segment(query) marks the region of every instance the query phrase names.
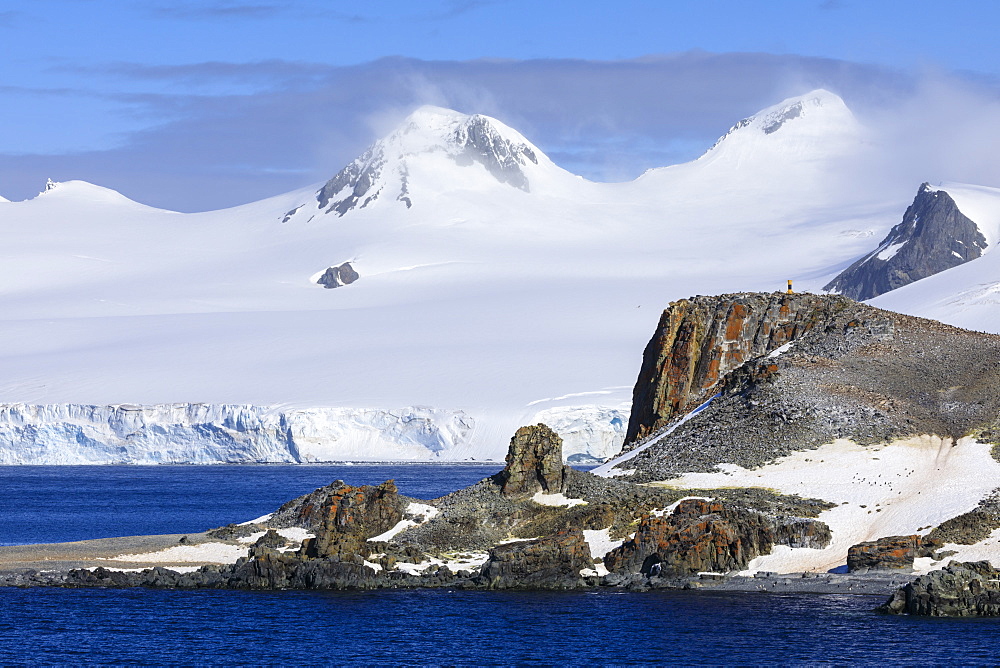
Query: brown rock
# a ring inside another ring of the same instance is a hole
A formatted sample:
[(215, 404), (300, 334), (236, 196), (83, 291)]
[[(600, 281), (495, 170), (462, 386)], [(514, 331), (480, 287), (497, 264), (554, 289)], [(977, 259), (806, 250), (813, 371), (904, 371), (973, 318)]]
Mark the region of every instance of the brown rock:
[(654, 564), (660, 563), (662, 576), (679, 576), (703, 571), (726, 572), (745, 568), (751, 559), (770, 552), (774, 544), (784, 544), (796, 547), (823, 547), (828, 544), (831, 536), (829, 529), (824, 523), (804, 518), (779, 518), (716, 501), (690, 499), (681, 502), (670, 516), (645, 515), (641, 520), (635, 536), (607, 554), (603, 561), (610, 572), (649, 572)]
[(502, 494), (506, 496), (535, 493), (540, 491), (549, 494), (556, 494), (564, 491), (565, 477), (562, 456), (562, 439), (558, 434), (544, 424), (520, 427), (511, 440), (504, 470), (499, 473), (497, 478), (501, 485)]
[[(318, 512), (322, 520), (314, 538), (303, 542), (301, 553), (310, 557), (328, 557), (345, 560), (355, 555), (366, 556), (370, 553), (367, 544), (367, 539), (383, 533), (391, 528), (403, 518), (405, 503), (399, 496), (394, 482), (390, 480), (375, 487), (368, 485), (356, 487), (341, 483), (340, 487), (330, 491)], [(309, 513), (316, 512), (315, 508), (308, 508)]]
[(725, 375), (748, 360), (765, 354), (827, 322), (840, 310), (852, 302), (844, 297), (778, 293), (741, 293), (680, 300), (672, 303), (662, 314), (656, 332), (644, 351), (642, 364), (633, 394), (633, 407), (625, 441), (627, 445), (662, 428), (675, 416), (687, 412), (709, 397)]
[(918, 535), (882, 537), (875, 541), (863, 542), (850, 547), (848, 552), (847, 563), (849, 572), (873, 570), (908, 569), (913, 567), (914, 558), (932, 556), (933, 552), (943, 546), (941, 541)]
[(488, 560), (481, 570), (481, 575), (495, 588), (543, 586), (571, 586), (580, 580), (580, 569), (593, 568), (593, 562), (588, 545), (581, 531), (576, 529), (561, 531), (547, 537), (498, 545), (490, 550)]

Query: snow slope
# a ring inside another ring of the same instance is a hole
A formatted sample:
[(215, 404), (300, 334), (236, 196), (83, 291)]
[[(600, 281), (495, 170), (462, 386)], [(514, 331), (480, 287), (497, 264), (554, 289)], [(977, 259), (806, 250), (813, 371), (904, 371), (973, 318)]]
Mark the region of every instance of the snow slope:
[(976, 223), (987, 239), (988, 245), (981, 257), (877, 297), (869, 302), (877, 307), (938, 320), (961, 327), (981, 331), (1000, 332), (1000, 263), (1000, 253), (995, 251), (1000, 239), (1000, 188), (952, 183), (946, 183), (936, 188), (946, 191), (955, 201), (960, 211)]
[[(48, 452), (46, 461), (103, 461), (122, 446), (124, 461), (232, 461), (248, 457), (355, 459), (502, 459), (516, 426), (545, 419), (567, 437), (566, 453), (603, 458), (617, 450), (643, 348), (667, 302), (694, 294), (783, 289), (786, 278), (816, 289), (871, 244), (863, 229), (882, 235), (897, 219), (906, 202), (872, 201), (831, 186), (863, 145), (864, 132), (838, 96), (815, 90), (744, 119), (696, 162), (650, 171), (632, 183), (591, 183), (559, 168), (519, 133), (492, 119), (433, 108), (419, 110), (326, 184), (222, 211), (182, 214), (145, 207), (104, 188), (81, 182), (59, 183), (34, 199), (0, 206), (0, 232), (5, 240), (0, 265), (0, 402), (17, 405), (0, 415), (38, 414), (42, 422), (29, 429), (12, 416), (0, 430), (0, 449), (6, 462), (29, 461), (26, 451)], [(253, 452), (233, 446), (270, 429), (273, 420), (300, 420), (303, 412), (324, 416), (306, 448), (272, 439)], [(254, 415), (229, 431), (175, 416), (197, 414), (203, 404), (222, 417), (232, 405)], [(142, 430), (121, 437), (110, 417), (122, 405), (146, 407)], [(315, 284), (315, 276), (346, 261), (360, 274), (356, 282), (331, 290)], [(404, 443), (370, 433), (403, 434), (413, 415), (428, 416), (427, 437)]]
[[(751, 560), (747, 572), (762, 570), (786, 573), (808, 571), (822, 572), (845, 566), (848, 549), (855, 544), (887, 536), (925, 534), (942, 522), (972, 510), (997, 487), (1000, 465), (990, 454), (991, 445), (966, 438), (955, 440), (926, 436), (866, 448), (843, 439), (814, 450), (797, 452), (756, 470), (747, 470), (733, 464), (720, 464), (714, 473), (690, 473), (664, 483), (681, 488), (761, 487), (809, 498), (819, 498), (839, 505), (820, 514), (818, 519), (827, 523), (833, 533), (830, 545), (823, 549), (775, 547), (772, 553)], [(963, 560), (968, 556), (1000, 563), (1000, 546), (994, 537), (977, 546), (945, 546), (959, 552), (952, 558)], [(929, 571), (931, 562), (929, 558), (919, 567)]]

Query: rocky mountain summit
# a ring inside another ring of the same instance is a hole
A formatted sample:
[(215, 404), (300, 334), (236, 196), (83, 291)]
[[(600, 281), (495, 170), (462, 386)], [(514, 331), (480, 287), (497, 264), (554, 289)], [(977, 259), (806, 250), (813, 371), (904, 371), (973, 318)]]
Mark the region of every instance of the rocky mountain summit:
[(947, 192), (924, 183), (920, 187), (914, 201), (906, 210), (900, 223), (893, 227), (877, 248), (854, 263), (825, 286), (824, 290), (837, 292), (857, 300), (866, 300), (980, 257), (987, 247), (987, 240), (978, 225), (960, 211), (955, 201)]
[[(793, 452), (844, 439), (863, 444), (885, 443), (905, 437), (932, 434), (954, 440), (970, 435), (991, 438), (997, 427), (1000, 397), (1000, 337), (951, 327), (937, 322), (884, 311), (837, 296), (794, 295), (750, 293), (698, 298), (671, 303), (646, 349), (636, 388), (626, 449), (644, 448), (627, 462), (635, 480), (664, 480), (688, 471), (710, 471), (723, 461), (751, 469)], [(664, 429), (673, 419), (709, 399), (711, 404), (671, 431)]]
[(408, 208), (413, 207), (413, 195), (410, 190), (410, 162), (417, 156), (439, 153), (447, 156), (458, 166), (480, 165), (498, 181), (524, 191), (530, 191), (529, 178), (524, 169), (526, 165), (538, 165), (538, 151), (517, 133), (496, 120), (480, 114), (466, 115), (446, 109), (424, 106), (412, 113), (396, 131), (375, 143), (323, 185), (315, 196), (315, 202), (307, 202), (288, 212), (282, 222), (288, 222), (297, 217), (331, 214), (341, 217), (353, 210), (365, 208), (381, 198), (393, 199)]

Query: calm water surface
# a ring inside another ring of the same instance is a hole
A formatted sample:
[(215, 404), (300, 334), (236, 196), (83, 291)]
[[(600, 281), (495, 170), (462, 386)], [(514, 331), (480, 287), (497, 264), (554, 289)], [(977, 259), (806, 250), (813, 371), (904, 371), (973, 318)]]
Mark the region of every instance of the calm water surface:
[(499, 471), (503, 465), (400, 465), (368, 465), (132, 466), (0, 466), (0, 545), (59, 542), (132, 535), (195, 533), (230, 523), (247, 521), (276, 510), (282, 503), (339, 479), (352, 484), (377, 484), (393, 478), (402, 494), (428, 500), (472, 484)]
[[(685, 592), (632, 594), (609, 591), (550, 593), (433, 591), (334, 592), (262, 592), (126, 590), (0, 589), (0, 664), (280, 664), (361, 665), (808, 664), (996, 665), (1000, 657), (1000, 621), (919, 619), (881, 616), (870, 612), (882, 599), (869, 597)], [(10, 544), (134, 534), (190, 532), (262, 515), (289, 499), (340, 478), (354, 484), (375, 483), (394, 477), (404, 494), (429, 499), (493, 474), (498, 466), (396, 466), (82, 467), (0, 467), (0, 541)]]

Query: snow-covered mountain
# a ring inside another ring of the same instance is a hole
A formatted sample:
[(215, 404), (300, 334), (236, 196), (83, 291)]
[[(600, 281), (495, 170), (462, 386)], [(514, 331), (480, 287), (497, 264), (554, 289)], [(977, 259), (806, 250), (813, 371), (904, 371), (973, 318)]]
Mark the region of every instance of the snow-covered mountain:
[(460, 178), (452, 185), (442, 178), (441, 164), (463, 166), (478, 165), (499, 182), (528, 192), (534, 175), (540, 170), (553, 171), (554, 165), (515, 131), (496, 120), (480, 115), (466, 116), (441, 108), (426, 106), (417, 110), (395, 131), (387, 137), (376, 142), (360, 156), (331, 179), (316, 193), (314, 200), (301, 204), (286, 214), (282, 222), (305, 219), (311, 221), (316, 215), (331, 214), (342, 217), (350, 211), (367, 207), (381, 197), (394, 200), (410, 208), (413, 203), (410, 190), (410, 170), (431, 170), (431, 180), (446, 188), (460, 184), (467, 179)]
[[(644, 343), (668, 301), (694, 294), (781, 289), (790, 277), (799, 289), (818, 289), (896, 223), (906, 202), (879, 200), (833, 187), (864, 143), (864, 132), (840, 98), (822, 90), (782, 102), (738, 123), (697, 161), (650, 171), (629, 183), (592, 183), (559, 168), (523, 136), (492, 118), (423, 107), (326, 183), (240, 207), (201, 214), (182, 214), (145, 207), (104, 188), (80, 182), (61, 183), (30, 201), (0, 203), (5, 262), (0, 263), (0, 401), (19, 406), (0, 414), (0, 448), (5, 462), (69, 460), (30, 452), (81, 451), (81, 442), (133, 461), (268, 459), (272, 454), (191, 456), (188, 445), (204, 438), (207, 452), (274, 424), (296, 422), (303, 411), (328, 415), (309, 428), (310, 449), (287, 441), (282, 460), (304, 460), (306, 450), (326, 459), (501, 459), (517, 425), (544, 420), (567, 438), (566, 454), (602, 458), (618, 452)], [(112, 424), (122, 405), (136, 406), (143, 416), (124, 431)], [(227, 422), (225, 405), (256, 417)], [(426, 434), (396, 448), (393, 433)]]

